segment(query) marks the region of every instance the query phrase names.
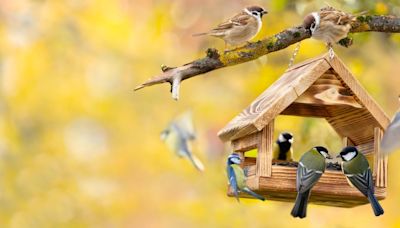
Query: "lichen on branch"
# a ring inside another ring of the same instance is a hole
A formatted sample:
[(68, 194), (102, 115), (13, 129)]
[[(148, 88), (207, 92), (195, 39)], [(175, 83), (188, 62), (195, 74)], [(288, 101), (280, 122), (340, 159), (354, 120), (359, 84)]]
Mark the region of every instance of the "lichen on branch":
[[(148, 80), (134, 89), (135, 91), (146, 87), (167, 82), (171, 84), (172, 97), (177, 100), (179, 97), (179, 90), (181, 81), (199, 75), (224, 67), (235, 65), (254, 60), (266, 54), (284, 49), (291, 45), (311, 37), (311, 32), (302, 26), (296, 26), (285, 30), (279, 33), (255, 42), (251, 42), (244, 46), (226, 52), (221, 54), (215, 49), (209, 48), (206, 52), (206, 56), (183, 65), (179, 67), (169, 67), (163, 66), (161, 74)], [(352, 25), (350, 33), (371, 32), (400, 33), (400, 18), (393, 16), (377, 16), (363, 15), (357, 17), (357, 19)], [(350, 41), (345, 41), (344, 46), (348, 45)]]

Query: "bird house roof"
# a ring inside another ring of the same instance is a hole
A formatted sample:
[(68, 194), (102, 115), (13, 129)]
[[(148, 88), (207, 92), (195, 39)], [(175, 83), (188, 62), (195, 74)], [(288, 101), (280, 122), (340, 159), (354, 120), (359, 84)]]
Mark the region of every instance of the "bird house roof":
[(287, 115), (325, 118), (341, 137), (347, 137), (350, 141), (356, 145), (367, 143), (373, 140), (375, 126), (385, 130), (390, 121), (388, 117), (350, 72), (344, 64), (336, 55), (332, 59), (326, 54), (321, 56), (298, 64), (290, 68), (275, 82), (244, 110), (219, 132), (219, 137), (224, 141), (231, 141), (262, 130), (267, 124), (276, 118), (279, 114)]

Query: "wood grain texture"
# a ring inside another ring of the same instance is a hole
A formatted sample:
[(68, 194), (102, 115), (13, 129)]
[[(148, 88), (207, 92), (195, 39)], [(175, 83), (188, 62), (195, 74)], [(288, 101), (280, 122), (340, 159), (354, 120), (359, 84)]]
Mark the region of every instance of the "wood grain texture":
[[(327, 170), (322, 176), (318, 183), (313, 187), (310, 199), (310, 203), (324, 205), (342, 207), (352, 207), (369, 203), (366, 197), (361, 194), (356, 188), (350, 186), (341, 171), (333, 171)], [(259, 179), (258, 183), (258, 187), (251, 188), (258, 193), (264, 195), (269, 200), (273, 200), (289, 202), (294, 202), (296, 195), (296, 172), (297, 168), (272, 165), (272, 173), (271, 177), (259, 177), (255, 175), (248, 177), (248, 183), (255, 182), (255, 179)], [(377, 199), (381, 200), (386, 198), (386, 188), (380, 187), (375, 188), (375, 195)], [(229, 189), (228, 191), (228, 195), (232, 195)], [(241, 197), (249, 197), (245, 195), (241, 195)], [(248, 170), (252, 170), (251, 165)]]
[(376, 174), (377, 180), (375, 184), (378, 187), (387, 187), (387, 172), (388, 168), (387, 163), (387, 155), (383, 153), (380, 149), (380, 144), (383, 136), (383, 132), (379, 127), (375, 128), (374, 147), (375, 152), (374, 161), (374, 173)]
[(345, 85), (348, 86), (354, 95), (356, 100), (363, 106), (364, 106), (373, 117), (378, 123), (382, 129), (386, 129), (390, 122), (390, 120), (386, 114), (374, 100), (366, 91), (363, 87), (358, 81), (351, 73), (348, 68), (344, 65), (342, 61), (335, 55), (333, 59), (330, 59), (327, 55), (326, 59), (337, 73), (340, 80), (342, 80)]
[(273, 145), (274, 141), (273, 137), (274, 133), (274, 120), (273, 120), (260, 132), (259, 137), (259, 142), (257, 158), (256, 169), (256, 176), (270, 177), (272, 172), (271, 165), (272, 167)]
[(258, 143), (260, 138), (259, 135), (260, 132), (256, 132), (258, 133), (254, 133), (232, 141), (232, 147), (233, 151), (238, 152), (244, 152), (257, 148)]
[(327, 111), (325, 105), (313, 104), (306, 104), (298, 103), (294, 102), (285, 109), (280, 115), (288, 115), (306, 117), (319, 117), (321, 118), (330, 117), (330, 115)]
[(299, 66), (295, 65), (294, 68), (289, 69), (254, 101), (225, 127), (218, 133), (219, 137), (224, 141), (233, 140), (263, 129), (267, 124), (284, 110), (292, 103), (310, 86), (330, 67), (325, 60), (325, 54), (303, 65)]

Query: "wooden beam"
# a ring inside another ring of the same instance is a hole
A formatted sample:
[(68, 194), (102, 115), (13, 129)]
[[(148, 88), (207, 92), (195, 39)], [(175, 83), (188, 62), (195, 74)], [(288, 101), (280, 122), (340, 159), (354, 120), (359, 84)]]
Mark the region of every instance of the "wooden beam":
[(380, 187), (386, 187), (387, 185), (387, 181), (386, 183), (387, 177), (387, 156), (381, 152), (380, 147), (380, 143), (383, 136), (383, 131), (378, 127), (377, 126), (374, 130), (374, 149), (375, 153), (374, 160), (374, 174), (376, 174), (376, 179), (375, 186)]
[(257, 148), (257, 146), (259, 142), (260, 137), (259, 136), (259, 132), (257, 132), (246, 136), (242, 138), (237, 139), (233, 141), (232, 140), (232, 145), (233, 151), (238, 152), (244, 152)]
[[(335, 105), (344, 105), (351, 106), (355, 108), (363, 108), (352, 96), (343, 95), (339, 92), (346, 91), (346, 88), (335, 84), (319, 84), (317, 85), (313, 85), (299, 97), (296, 99), (295, 103), (312, 104)], [(328, 80), (331, 81), (333, 80)]]
[(274, 120), (273, 120), (260, 132), (259, 136), (259, 138), (260, 136), (258, 149), (256, 176), (261, 177), (270, 177), (272, 172), (273, 141), (274, 125)]
[(290, 115), (294, 116), (311, 117), (322, 117), (320, 118), (330, 117), (330, 115), (327, 111), (325, 107), (322, 105), (305, 104), (299, 103), (294, 102), (281, 113), (281, 115)]

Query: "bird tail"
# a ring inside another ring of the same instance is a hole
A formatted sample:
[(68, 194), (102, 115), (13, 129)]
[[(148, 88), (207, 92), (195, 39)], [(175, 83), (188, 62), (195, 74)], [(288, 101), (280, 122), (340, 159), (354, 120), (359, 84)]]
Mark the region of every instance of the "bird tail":
[(262, 196), (254, 192), (247, 187), (246, 187), (243, 189), (241, 190), (248, 194), (260, 200), (265, 201), (265, 198)]
[(296, 199), (295, 204), (291, 212), (291, 215), (294, 217), (305, 218), (306, 216), (307, 207), (310, 191), (309, 189), (308, 191), (307, 191), (303, 193), (298, 193)]
[(204, 167), (204, 166), (200, 160), (195, 156), (194, 155), (190, 155), (188, 156), (190, 160), (197, 170), (201, 171), (202, 172), (203, 172), (205, 168)]
[(194, 37), (201, 36), (209, 34), (206, 32), (202, 32), (204, 33), (197, 33), (191, 35)]
[(383, 214), (384, 214), (384, 210), (383, 209), (372, 192), (369, 191), (367, 196), (370, 203), (374, 212), (375, 216), (379, 216)]

